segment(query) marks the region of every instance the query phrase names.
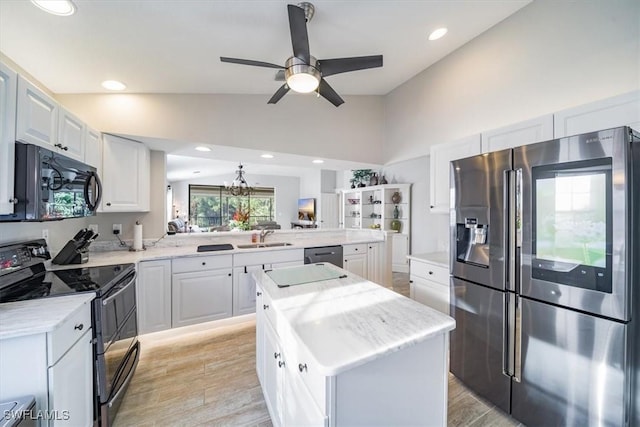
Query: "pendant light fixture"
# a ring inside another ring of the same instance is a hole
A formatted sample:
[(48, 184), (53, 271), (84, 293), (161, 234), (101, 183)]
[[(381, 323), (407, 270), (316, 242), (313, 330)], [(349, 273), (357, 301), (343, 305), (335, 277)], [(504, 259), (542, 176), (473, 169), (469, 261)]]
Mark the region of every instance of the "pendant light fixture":
[(244, 177), (243, 165), (240, 163), (236, 172), (237, 175), (230, 185), (229, 185), (228, 181), (224, 183), (226, 189), (228, 193), (234, 196), (247, 196), (251, 194), (253, 190), (248, 184)]

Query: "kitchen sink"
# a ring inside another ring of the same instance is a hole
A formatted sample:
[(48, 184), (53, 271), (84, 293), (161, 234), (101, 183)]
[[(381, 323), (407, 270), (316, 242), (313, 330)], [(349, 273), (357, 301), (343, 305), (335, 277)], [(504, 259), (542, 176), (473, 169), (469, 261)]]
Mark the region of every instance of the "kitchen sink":
[(237, 245), (235, 246), (239, 249), (262, 248), (264, 248), (290, 246), (292, 245), (291, 243), (281, 242), (274, 242), (270, 243), (260, 243), (246, 244)]

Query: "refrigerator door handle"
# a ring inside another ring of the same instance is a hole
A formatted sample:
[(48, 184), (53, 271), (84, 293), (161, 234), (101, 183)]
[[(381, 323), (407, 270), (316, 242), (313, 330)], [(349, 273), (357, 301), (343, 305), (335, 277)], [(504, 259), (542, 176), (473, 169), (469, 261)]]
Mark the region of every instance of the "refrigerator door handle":
[(514, 320), (515, 318), (515, 294), (508, 292), (504, 292), (504, 305), (503, 326), (503, 338), (504, 342), (503, 351), (503, 374), (510, 377), (513, 377), (515, 372), (514, 360), (515, 348), (515, 335), (516, 333)]
[(514, 296), (515, 307), (514, 320), (514, 326), (515, 328), (514, 333), (515, 337), (514, 354), (514, 370), (513, 379), (517, 382), (521, 382), (522, 372), (522, 368), (521, 364), (522, 360), (522, 300), (520, 296)]
[(503, 198), (503, 216), (506, 220), (506, 222), (503, 233), (504, 242), (503, 243), (505, 264), (504, 281), (507, 290), (514, 291), (516, 290), (516, 232), (516, 190), (515, 171), (511, 170), (504, 170)]

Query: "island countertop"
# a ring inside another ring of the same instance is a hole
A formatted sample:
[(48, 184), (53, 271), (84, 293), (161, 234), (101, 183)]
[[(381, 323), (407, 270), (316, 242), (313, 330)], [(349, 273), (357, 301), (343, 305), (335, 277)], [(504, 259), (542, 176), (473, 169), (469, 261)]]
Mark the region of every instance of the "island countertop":
[[(278, 333), (284, 335), (293, 334), (293, 338), (305, 347), (319, 365), (319, 369), (324, 375), (332, 376), (440, 334), (444, 334), (455, 328), (455, 319), (390, 290), (332, 265), (327, 266), (340, 272), (347, 277), (281, 288), (264, 272), (257, 272), (254, 277), (271, 299), (271, 306), (276, 310), (278, 318), (277, 325)], [(281, 270), (302, 268), (298, 267), (286, 267)]]

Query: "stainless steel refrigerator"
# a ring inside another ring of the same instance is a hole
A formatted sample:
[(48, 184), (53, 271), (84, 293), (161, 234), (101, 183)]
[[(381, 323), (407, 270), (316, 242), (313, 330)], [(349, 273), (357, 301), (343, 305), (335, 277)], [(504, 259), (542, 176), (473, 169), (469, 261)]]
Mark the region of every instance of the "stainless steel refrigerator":
[(451, 313), (458, 324), (451, 337), (451, 371), (471, 389), (528, 426), (640, 426), (640, 337), (640, 137), (624, 127), (543, 142), (451, 162), (451, 265), (452, 277)]

